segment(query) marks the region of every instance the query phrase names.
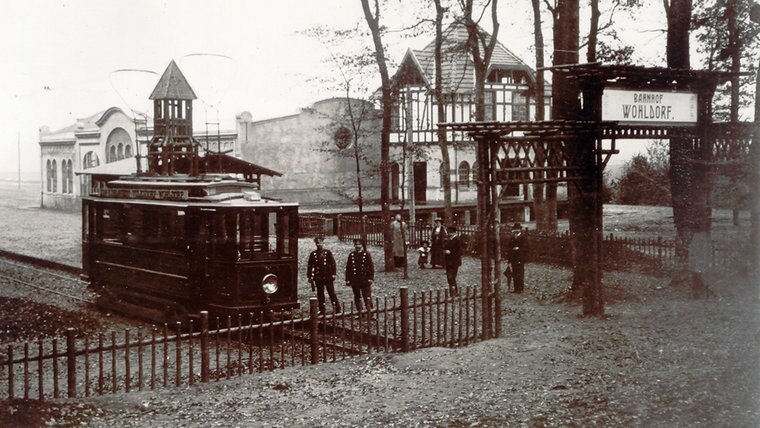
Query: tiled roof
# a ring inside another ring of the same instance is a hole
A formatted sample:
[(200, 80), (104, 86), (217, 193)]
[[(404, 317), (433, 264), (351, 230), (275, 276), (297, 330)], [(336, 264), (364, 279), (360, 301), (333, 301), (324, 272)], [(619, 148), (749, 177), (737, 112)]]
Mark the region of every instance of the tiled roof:
[(197, 98), (195, 94), (177, 65), (173, 59), (164, 72), (157, 85), (148, 99), (154, 100), (159, 99), (176, 99), (191, 100)]
[[(468, 34), (466, 27), (462, 24), (456, 21), (443, 30), (442, 63), (442, 74), (444, 91), (461, 91), (471, 90), (474, 86), (474, 65), (470, 54), (467, 48)], [(421, 76), (431, 86), (435, 80), (435, 42), (434, 40), (422, 50), (412, 50), (408, 51), (393, 80), (400, 80), (404, 77), (398, 76), (399, 72), (410, 65), (406, 62), (418, 63)], [(492, 56), (489, 69), (523, 70), (534, 77), (534, 71), (501, 43), (497, 41)], [(489, 34), (486, 41), (490, 41)]]

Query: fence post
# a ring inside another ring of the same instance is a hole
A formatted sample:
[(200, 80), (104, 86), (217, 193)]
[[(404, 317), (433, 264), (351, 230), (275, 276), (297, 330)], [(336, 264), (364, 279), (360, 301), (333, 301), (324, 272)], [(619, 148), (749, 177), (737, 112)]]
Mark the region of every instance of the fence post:
[(318, 303), (317, 298), (313, 297), (309, 299), (310, 315), (310, 344), (311, 364), (317, 364), (319, 360), (318, 335)]
[(401, 318), (400, 322), (401, 326), (401, 352), (409, 352), (409, 302), (408, 287), (404, 286), (400, 288), (400, 302)]
[(77, 382), (76, 367), (75, 333), (74, 328), (67, 328), (66, 332), (67, 348), (67, 375), (68, 397), (71, 398), (76, 398), (76, 386)]
[(14, 382), (13, 359), (13, 349), (12, 345), (8, 345), (7, 351), (8, 373), (8, 399), (11, 400), (15, 398), (14, 393)]
[(208, 337), (209, 330), (208, 321), (208, 311), (200, 311), (200, 335), (201, 357), (201, 382), (209, 382), (209, 360)]
[(335, 226), (336, 234), (338, 238), (339, 241), (342, 241), (342, 216), (341, 214), (337, 214), (335, 218)]

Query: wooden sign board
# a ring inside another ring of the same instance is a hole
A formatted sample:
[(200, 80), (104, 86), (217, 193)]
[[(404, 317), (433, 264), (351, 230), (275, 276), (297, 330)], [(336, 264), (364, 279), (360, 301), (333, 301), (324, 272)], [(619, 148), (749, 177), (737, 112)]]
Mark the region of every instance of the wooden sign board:
[(644, 123), (676, 125), (695, 125), (697, 121), (697, 94), (684, 92), (667, 92), (628, 90), (605, 88), (602, 97), (602, 121), (615, 121), (640, 124)]

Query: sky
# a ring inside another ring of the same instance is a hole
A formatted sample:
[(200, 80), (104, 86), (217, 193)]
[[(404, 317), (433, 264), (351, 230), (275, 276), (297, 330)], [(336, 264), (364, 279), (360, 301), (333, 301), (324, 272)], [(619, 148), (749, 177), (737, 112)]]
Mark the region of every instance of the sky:
[[(315, 26), (346, 28), (364, 24), (360, 0), (249, 0), (245, 1), (153, 0), (4, 0), (0, 23), (0, 121), (0, 179), (15, 179), (20, 168), (23, 179), (39, 179), (39, 128), (45, 126), (54, 131), (113, 106), (144, 111), (149, 93), (142, 97), (139, 93), (151, 90), (172, 58), (178, 63), (200, 98), (195, 105), (195, 116), (202, 122), (221, 122), (223, 130), (233, 128), (236, 113), (247, 111), (257, 120), (293, 114), (319, 100), (337, 95), (315, 79), (333, 75), (335, 70), (325, 63), (329, 56), (330, 48), (299, 32)], [(664, 53), (664, 19), (661, 0), (645, 0), (649, 6), (633, 16), (617, 15), (628, 24), (621, 31), (621, 38), (639, 49), (639, 65), (661, 66)], [(501, 1), (499, 40), (528, 64), (534, 64), (531, 0)], [(395, 35), (388, 38), (390, 60), (397, 63), (408, 48), (421, 49), (432, 39), (430, 35), (406, 39)], [(398, 28), (411, 20), (414, 1), (388, 0), (391, 8), (383, 18), (390, 28)], [(544, 31), (547, 45), (552, 44), (549, 20), (545, 18)], [(116, 71), (125, 69), (149, 70), (156, 74)], [(368, 38), (356, 43), (372, 43)]]

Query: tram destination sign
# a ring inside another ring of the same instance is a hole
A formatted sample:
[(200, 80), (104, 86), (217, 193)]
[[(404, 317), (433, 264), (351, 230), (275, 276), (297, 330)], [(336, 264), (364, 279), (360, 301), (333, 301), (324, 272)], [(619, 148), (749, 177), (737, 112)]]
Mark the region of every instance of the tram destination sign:
[(121, 189), (107, 188), (100, 191), (100, 196), (108, 198), (157, 200), (178, 201), (183, 201), (187, 200), (189, 195), (187, 190), (167, 189)]
[(684, 92), (663, 92), (613, 89), (604, 89), (602, 97), (602, 121), (616, 121), (630, 123), (675, 124), (689, 125), (697, 123), (697, 94)]

